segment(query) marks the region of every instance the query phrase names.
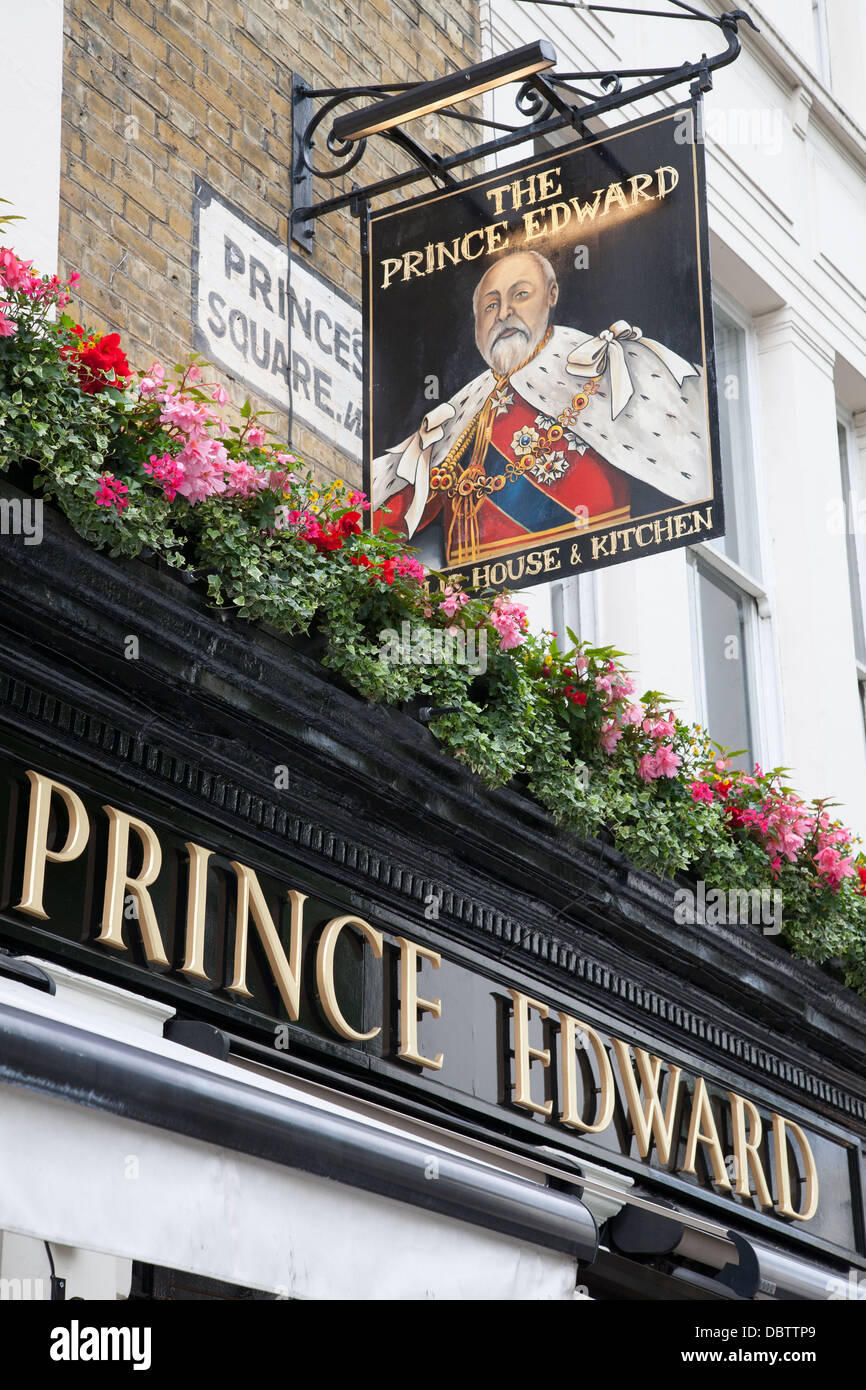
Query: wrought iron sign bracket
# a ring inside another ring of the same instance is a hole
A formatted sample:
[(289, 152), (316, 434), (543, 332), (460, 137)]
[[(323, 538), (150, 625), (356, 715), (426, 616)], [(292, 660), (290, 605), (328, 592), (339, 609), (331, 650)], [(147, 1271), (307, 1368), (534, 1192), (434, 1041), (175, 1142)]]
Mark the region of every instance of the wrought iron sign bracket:
[[(553, 48), (543, 40), (446, 78), (426, 82), (315, 89), (296, 73), (292, 79), (293, 141), (291, 239), (306, 251), (312, 250), (315, 220), (347, 206), (357, 215), (373, 199), (430, 178), (438, 188), (457, 185), (453, 170), (571, 126), (581, 139), (589, 133), (588, 120), (688, 82), (693, 98), (712, 89), (714, 71), (735, 61), (740, 51), (739, 25), (744, 22), (757, 32), (757, 25), (742, 8), (717, 16), (706, 15), (681, 0), (669, 0), (675, 11), (649, 10), (563, 0), (535, 0), (541, 4), (711, 23), (722, 32), (727, 45), (719, 53), (670, 67), (558, 73), (547, 70), (557, 61)], [(335, 180), (349, 173), (362, 159), (371, 134), (385, 140), (410, 157), (413, 167), (320, 201), (314, 200), (314, 178)], [(442, 117), (496, 132), (491, 138), (447, 156), (429, 151), (403, 130), (403, 124), (433, 111)], [(456, 110), (453, 104), (510, 82), (519, 83), (514, 105), (525, 123), (512, 125)], [(325, 146), (334, 163), (320, 168), (315, 160), (316, 136), (326, 129)], [(337, 109), (362, 97), (375, 103), (338, 117)], [(575, 81), (595, 83), (602, 93), (574, 85)]]

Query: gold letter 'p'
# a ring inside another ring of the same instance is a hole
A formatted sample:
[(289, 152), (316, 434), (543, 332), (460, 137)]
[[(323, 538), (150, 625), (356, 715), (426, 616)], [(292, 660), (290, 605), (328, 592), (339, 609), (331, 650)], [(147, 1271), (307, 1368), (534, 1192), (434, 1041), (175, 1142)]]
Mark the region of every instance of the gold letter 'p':
[[(79, 856), (85, 847), (89, 833), (89, 819), (83, 803), (73, 790), (38, 773), (28, 770), (26, 774), (31, 786), (22, 900), (17, 904), (17, 910), (45, 920), (48, 915), (43, 906), (45, 868), (48, 861), (57, 863), (68, 862)], [(61, 849), (49, 850), (47, 846), (51, 799), (54, 792), (62, 800), (66, 808), (69, 823), (66, 841)]]

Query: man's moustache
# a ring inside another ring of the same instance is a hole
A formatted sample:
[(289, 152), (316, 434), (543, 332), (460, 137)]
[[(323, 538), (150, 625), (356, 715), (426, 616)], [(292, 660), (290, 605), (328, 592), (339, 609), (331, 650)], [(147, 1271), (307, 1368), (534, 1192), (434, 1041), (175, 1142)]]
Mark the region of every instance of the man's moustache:
[(490, 347), (495, 347), (503, 337), (514, 333), (518, 333), (528, 340), (530, 335), (525, 325), (521, 322), (506, 321), (498, 330)]

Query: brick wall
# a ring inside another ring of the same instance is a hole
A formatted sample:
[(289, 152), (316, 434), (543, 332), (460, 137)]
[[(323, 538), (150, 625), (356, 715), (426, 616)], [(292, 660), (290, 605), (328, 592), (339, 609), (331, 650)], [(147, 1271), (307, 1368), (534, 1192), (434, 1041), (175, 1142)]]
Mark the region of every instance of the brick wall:
[[(285, 244), (291, 203), (291, 71), (318, 87), (429, 78), (480, 60), (477, 5), (459, 0), (422, 0), (386, 0), (123, 0), (66, 0), (60, 238), (61, 269), (81, 271), (81, 315), (92, 326), (121, 331), (133, 365), (146, 368), (155, 357), (171, 364), (193, 350), (192, 287), (194, 185), (197, 175)], [(345, 211), (318, 222), (312, 266), (357, 301), (361, 295), (357, 224)], [(293, 446), (327, 472), (359, 479), (361, 473), (296, 422)], [(372, 140), (360, 176), (366, 183), (406, 164), (382, 142)], [(462, 127), (435, 129), (439, 149), (456, 148)], [(317, 180), (317, 198), (343, 188)], [(236, 396), (248, 392), (219, 373)]]

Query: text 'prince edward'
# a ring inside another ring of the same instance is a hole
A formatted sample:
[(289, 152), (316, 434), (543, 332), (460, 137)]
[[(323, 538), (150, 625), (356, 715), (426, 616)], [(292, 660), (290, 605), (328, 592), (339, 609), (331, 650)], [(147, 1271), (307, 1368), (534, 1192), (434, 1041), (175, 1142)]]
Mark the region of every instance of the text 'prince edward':
[(415, 539), (430, 564), (446, 567), (497, 556), (542, 541), (552, 541), (645, 513), (647, 496), (662, 494), (657, 506), (702, 502), (712, 494), (703, 371), (621, 319), (597, 335), (551, 323), (560, 291), (553, 265), (538, 252), (524, 251), (502, 255), (483, 275), (474, 291), (475, 342), (489, 368), (426, 414), (413, 434), (374, 460), (372, 472), (374, 522)]

